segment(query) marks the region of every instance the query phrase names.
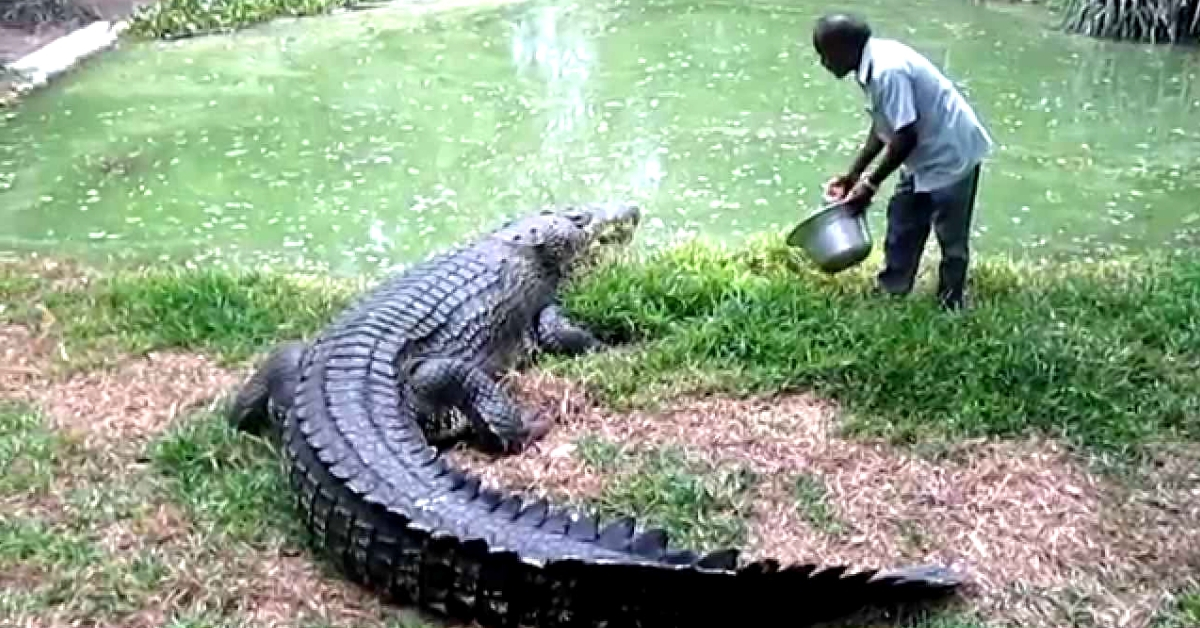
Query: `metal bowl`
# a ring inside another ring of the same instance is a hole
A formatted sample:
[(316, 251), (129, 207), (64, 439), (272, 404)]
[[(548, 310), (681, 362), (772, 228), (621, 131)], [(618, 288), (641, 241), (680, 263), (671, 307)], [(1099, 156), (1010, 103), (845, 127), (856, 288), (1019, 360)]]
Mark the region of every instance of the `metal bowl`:
[(837, 273), (861, 263), (869, 254), (873, 245), (865, 215), (860, 213), (855, 217), (844, 203), (834, 202), (823, 207), (794, 228), (787, 237), (788, 244), (802, 249), (819, 269), (827, 273)]

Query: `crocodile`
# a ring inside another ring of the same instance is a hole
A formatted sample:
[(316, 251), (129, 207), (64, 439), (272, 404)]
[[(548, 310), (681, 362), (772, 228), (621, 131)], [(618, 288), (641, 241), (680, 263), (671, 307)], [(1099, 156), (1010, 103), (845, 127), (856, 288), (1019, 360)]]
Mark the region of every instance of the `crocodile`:
[(390, 600), (451, 620), (490, 626), (694, 626), (701, 622), (764, 622), (777, 615), (791, 624), (810, 624), (874, 606), (928, 601), (956, 590), (963, 580), (944, 567), (917, 565), (886, 571), (764, 559), (747, 562), (737, 547), (702, 551), (672, 547), (664, 529), (642, 526), (630, 515), (604, 522), (589, 513), (482, 485), (479, 477), (449, 464), (443, 447), (460, 439), (501, 456), (520, 451), (549, 433), (551, 420), (518, 405), (497, 382), (503, 370), (529, 364), (540, 351), (574, 357), (609, 346), (565, 314), (557, 292), (608, 243), (628, 243), (642, 216), (633, 203), (608, 202), (546, 208), (512, 220), (469, 243), (431, 257), (385, 279), (340, 314), (312, 341), (291, 340), (277, 344), (235, 395), (227, 414), (233, 428), (256, 433), (268, 428), (276, 438), (314, 551), (327, 557), (346, 578)]

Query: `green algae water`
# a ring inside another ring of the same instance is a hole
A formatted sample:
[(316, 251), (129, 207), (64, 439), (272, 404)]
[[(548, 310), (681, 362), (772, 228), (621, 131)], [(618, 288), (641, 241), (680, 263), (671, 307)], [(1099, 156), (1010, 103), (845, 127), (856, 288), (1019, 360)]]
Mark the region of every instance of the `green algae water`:
[[(867, 127), (861, 91), (851, 80), (836, 81), (819, 66), (809, 44), (811, 23), (827, 6), (814, 0), (783, 3), (654, 1), (633, 2), (496, 2), (442, 10), (408, 3), (314, 19), (284, 20), (233, 35), (160, 43), (126, 43), (30, 98), (0, 124), (0, 249), (62, 253), (97, 261), (115, 258), (318, 267), (336, 273), (357, 273), (414, 261), (532, 206), (622, 197), (640, 202), (648, 215), (642, 242), (651, 244), (698, 234), (731, 242), (764, 231), (784, 232), (815, 205), (822, 180), (847, 166)], [(1101, 42), (1057, 33), (1042, 9), (999, 9), (950, 0), (875, 0), (857, 3), (880, 35), (902, 38), (929, 56), (960, 83), (998, 143), (978, 192), (975, 250), (1017, 255), (1101, 255), (1113, 251), (1191, 246), (1200, 227), (1200, 57), (1196, 52)], [(872, 210), (873, 232), (880, 238), (889, 181)]]

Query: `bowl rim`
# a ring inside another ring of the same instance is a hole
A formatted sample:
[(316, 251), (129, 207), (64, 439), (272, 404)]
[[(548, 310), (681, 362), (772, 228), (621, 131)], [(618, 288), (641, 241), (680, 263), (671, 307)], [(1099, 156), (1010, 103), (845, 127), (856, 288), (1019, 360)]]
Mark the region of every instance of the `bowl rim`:
[[(810, 215), (799, 222), (796, 226), (798, 229), (802, 229), (818, 221), (845, 210), (848, 202), (842, 200), (838, 200), (827, 204), (814, 211)], [(857, 220), (861, 220), (863, 215), (855, 215), (847, 214), (847, 217)]]
[[(807, 241), (815, 224), (828, 220), (836, 214), (845, 210), (848, 203), (844, 200), (836, 200), (825, 204), (795, 225), (788, 235), (787, 240), (790, 245), (807, 249)], [(865, 216), (861, 214), (854, 215), (846, 212), (843, 216), (861, 224), (865, 221)], [(868, 231), (867, 241), (872, 240)], [(862, 227), (866, 228), (865, 223)]]

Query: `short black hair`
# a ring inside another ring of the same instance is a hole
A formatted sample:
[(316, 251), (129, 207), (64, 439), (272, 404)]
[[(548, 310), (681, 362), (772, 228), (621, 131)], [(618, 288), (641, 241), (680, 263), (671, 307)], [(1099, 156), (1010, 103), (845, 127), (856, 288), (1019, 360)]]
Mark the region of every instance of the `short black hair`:
[(859, 48), (864, 46), (872, 35), (871, 28), (864, 18), (852, 14), (842, 13), (831, 13), (823, 16), (816, 21), (813, 31), (814, 42), (834, 42)]

